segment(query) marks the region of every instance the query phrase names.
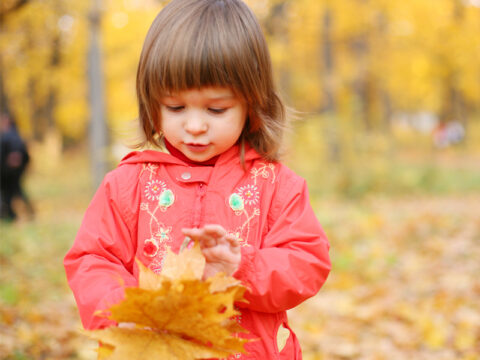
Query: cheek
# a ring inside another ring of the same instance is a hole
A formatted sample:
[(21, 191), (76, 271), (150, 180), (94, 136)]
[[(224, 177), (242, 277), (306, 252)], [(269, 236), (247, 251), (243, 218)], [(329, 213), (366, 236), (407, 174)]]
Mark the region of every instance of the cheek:
[(161, 111), (160, 114), (160, 118), (158, 122), (158, 126), (160, 127), (163, 132), (171, 130), (174, 128), (175, 121), (172, 119), (171, 115), (163, 111)]
[(163, 135), (169, 139), (173, 137), (175, 133), (174, 126), (173, 128), (172, 123), (168, 118), (162, 117), (160, 121), (159, 122), (159, 126), (161, 130)]
[(236, 129), (236, 131), (241, 133), (246, 123), (247, 115), (247, 111), (242, 106), (242, 108), (238, 110), (237, 115), (236, 113), (234, 119), (232, 119), (232, 123), (235, 125), (231, 126)]
[(245, 122), (237, 121), (230, 121), (223, 124), (222, 123), (222, 127), (219, 132), (220, 133), (226, 134), (228, 138), (239, 137), (243, 129), (244, 123)]

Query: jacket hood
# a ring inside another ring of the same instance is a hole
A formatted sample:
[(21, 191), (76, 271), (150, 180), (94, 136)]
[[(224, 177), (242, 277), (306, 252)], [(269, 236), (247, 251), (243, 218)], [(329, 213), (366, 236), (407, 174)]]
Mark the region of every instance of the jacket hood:
[[(183, 165), (188, 166), (188, 164), (172, 155), (166, 152), (154, 150), (146, 150), (142, 151), (133, 151), (126, 155), (120, 162), (119, 166), (127, 164), (157, 163), (170, 164)], [(238, 145), (234, 145), (228, 150), (220, 155), (216, 163), (216, 165), (234, 161), (240, 164), (240, 148)], [(261, 158), (261, 156), (252, 148), (248, 145), (245, 145), (245, 161), (247, 162)]]

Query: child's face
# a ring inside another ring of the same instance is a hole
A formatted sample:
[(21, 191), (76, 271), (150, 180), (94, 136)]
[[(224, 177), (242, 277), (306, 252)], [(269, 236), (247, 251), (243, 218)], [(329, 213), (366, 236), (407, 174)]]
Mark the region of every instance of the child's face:
[(161, 129), (167, 141), (192, 161), (202, 162), (222, 153), (235, 144), (240, 136), (246, 121), (247, 111), (246, 102), (229, 88), (219, 87), (207, 87), (199, 89), (192, 89), (170, 94), (161, 98)]

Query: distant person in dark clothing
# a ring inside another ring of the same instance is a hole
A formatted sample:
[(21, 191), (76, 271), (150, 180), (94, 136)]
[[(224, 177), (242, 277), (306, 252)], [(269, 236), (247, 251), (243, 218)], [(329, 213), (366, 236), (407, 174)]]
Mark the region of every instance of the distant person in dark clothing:
[(11, 117), (7, 114), (1, 112), (0, 117), (0, 198), (1, 202), (0, 215), (0, 219), (13, 220), (18, 217), (12, 205), (13, 200), (18, 197), (25, 203), (29, 215), (33, 216), (33, 208), (28, 198), (22, 188), (21, 180), (30, 158), (25, 144), (18, 132), (15, 124)]

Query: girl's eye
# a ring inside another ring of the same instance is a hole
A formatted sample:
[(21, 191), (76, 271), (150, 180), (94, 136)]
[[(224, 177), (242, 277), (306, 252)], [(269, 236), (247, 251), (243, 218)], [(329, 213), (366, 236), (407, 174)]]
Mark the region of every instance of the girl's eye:
[(218, 114), (222, 114), (228, 109), (224, 108), (208, 108), (208, 111), (212, 112), (210, 113)]
[(178, 112), (184, 109), (184, 106), (166, 106), (166, 108), (170, 111), (174, 112)]

